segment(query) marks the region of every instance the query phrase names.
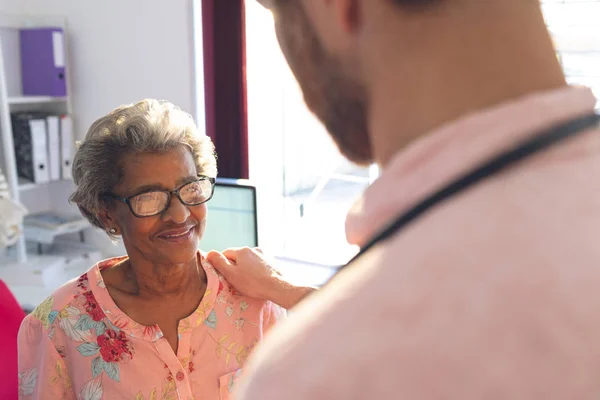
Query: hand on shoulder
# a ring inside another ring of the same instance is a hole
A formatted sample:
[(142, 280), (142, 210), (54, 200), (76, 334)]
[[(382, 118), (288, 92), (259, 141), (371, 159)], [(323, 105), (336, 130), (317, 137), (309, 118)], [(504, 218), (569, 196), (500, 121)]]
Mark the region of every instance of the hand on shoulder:
[(296, 286), (287, 281), (272, 265), (260, 248), (245, 248), (228, 249), (221, 253), (214, 251), (208, 253), (207, 258), (216, 270), (220, 272), (231, 285), (244, 295), (251, 297), (268, 300), (284, 308), (288, 309), (294, 306), (315, 289), (311, 288)]

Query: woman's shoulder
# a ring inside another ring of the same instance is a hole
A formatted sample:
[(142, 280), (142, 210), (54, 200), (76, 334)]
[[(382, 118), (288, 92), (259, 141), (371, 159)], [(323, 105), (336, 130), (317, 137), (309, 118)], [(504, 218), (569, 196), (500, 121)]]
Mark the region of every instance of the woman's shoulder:
[(257, 338), (262, 336), (265, 330), (269, 328), (271, 324), (285, 317), (285, 311), (281, 310), (278, 306), (267, 300), (255, 298), (243, 295), (227, 282), (225, 278), (219, 275), (219, 285), (216, 296), (214, 308), (216, 319), (225, 321), (217, 324), (221, 329), (239, 331), (247, 335), (258, 334)]
[(265, 312), (263, 311), (266, 309), (278, 308), (275, 304), (268, 300), (251, 297), (247, 296), (240, 292), (232, 285), (226, 279), (208, 260), (205, 253), (200, 250), (199, 254), (201, 258), (202, 265), (207, 275), (207, 278), (209, 282), (213, 279), (210, 278), (216, 279), (217, 283), (214, 286), (217, 293), (216, 300), (217, 304), (231, 303), (240, 304), (240, 307), (245, 310)]
[(58, 288), (32, 311), (24, 320), (21, 329), (27, 326), (31, 326), (43, 330), (50, 331), (55, 322), (61, 319), (56, 317), (69, 315), (77, 312), (81, 313), (82, 307), (89, 298), (94, 296), (91, 285), (101, 285), (102, 281), (98, 282), (97, 275), (99, 275), (101, 270), (106, 268), (115, 263), (120, 258), (113, 258), (97, 262), (83, 274), (65, 283)]
[(215, 303), (215, 308), (226, 315), (227, 318), (238, 330), (243, 328), (245, 324), (250, 323), (251, 325), (260, 326), (264, 329), (277, 321), (286, 317), (286, 312), (275, 304), (268, 300), (255, 298), (244, 295), (238, 291), (220, 274), (215, 270), (219, 281)]
[[(213, 286), (217, 293), (217, 302), (223, 302), (225, 301), (242, 303), (240, 302), (251, 303), (257, 306), (263, 306), (269, 302), (267, 301), (246, 296), (235, 289), (217, 269), (215, 269), (205, 256), (204, 252), (199, 252), (201, 259), (202, 266), (206, 273), (209, 287)], [(215, 285), (210, 285), (213, 280), (215, 281)]]

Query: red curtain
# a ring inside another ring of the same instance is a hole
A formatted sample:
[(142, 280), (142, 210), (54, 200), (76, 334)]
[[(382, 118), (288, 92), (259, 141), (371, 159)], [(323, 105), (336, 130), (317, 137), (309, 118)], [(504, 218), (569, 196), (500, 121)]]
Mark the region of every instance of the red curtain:
[(206, 132), (214, 141), (218, 157), (219, 177), (247, 179), (249, 174), (248, 157), (248, 139), (246, 91), (245, 24), (244, 0), (202, 0), (204, 51), (206, 122)]

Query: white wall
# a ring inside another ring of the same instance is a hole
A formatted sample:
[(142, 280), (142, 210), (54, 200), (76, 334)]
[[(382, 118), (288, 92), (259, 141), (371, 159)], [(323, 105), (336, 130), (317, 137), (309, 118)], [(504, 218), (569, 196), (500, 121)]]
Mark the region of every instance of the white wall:
[(67, 18), (72, 104), (77, 135), (80, 139), (94, 120), (119, 105), (150, 97), (169, 100), (189, 112), (194, 112), (192, 11), (191, 0), (104, 0), (100, 1), (78, 0), (0, 0), (0, 13), (11, 14), (46, 14), (63, 16)]

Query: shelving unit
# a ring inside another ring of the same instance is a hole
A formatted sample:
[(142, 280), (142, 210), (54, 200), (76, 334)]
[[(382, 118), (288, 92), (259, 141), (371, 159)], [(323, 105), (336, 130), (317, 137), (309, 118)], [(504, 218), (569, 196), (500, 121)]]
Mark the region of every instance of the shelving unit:
[(8, 104), (37, 104), (50, 103), (67, 102), (69, 98), (65, 97), (60, 97), (38, 96), (18, 96), (14, 97), (8, 97)]
[(21, 193), (21, 191), (25, 191), (30, 189), (34, 189), (40, 186), (40, 184), (36, 184), (32, 182), (30, 182), (22, 178), (18, 178), (18, 189)]
[[(72, 183), (65, 181), (54, 181), (42, 184), (38, 184), (26, 181), (18, 177), (14, 149), (11, 113), (16, 112), (30, 111), (72, 115), (70, 89), (68, 53), (68, 34), (66, 20), (60, 17), (38, 16), (12, 16), (0, 15), (0, 168), (5, 172), (11, 197), (25, 206), (30, 213), (53, 211), (70, 214), (77, 213), (76, 209), (68, 204), (68, 195), (73, 191)], [(23, 96), (21, 75), (19, 29), (35, 27), (59, 27), (63, 29), (65, 40), (64, 48), (66, 64), (67, 96), (63, 97), (39, 96)], [(45, 266), (51, 266), (67, 262), (68, 258), (59, 254), (45, 255), (26, 252), (28, 247), (23, 234), (16, 245), (10, 251), (0, 250), (0, 278), (14, 270), (28, 271)], [(52, 242), (53, 238), (45, 231), (44, 235), (44, 243)], [(81, 231), (89, 226), (82, 224), (77, 227), (76, 231)], [(70, 232), (56, 232), (56, 236)], [(25, 226), (24, 233), (31, 229)]]

